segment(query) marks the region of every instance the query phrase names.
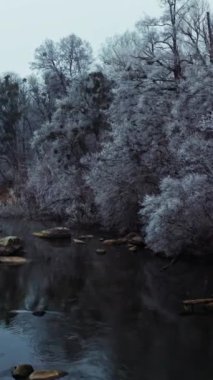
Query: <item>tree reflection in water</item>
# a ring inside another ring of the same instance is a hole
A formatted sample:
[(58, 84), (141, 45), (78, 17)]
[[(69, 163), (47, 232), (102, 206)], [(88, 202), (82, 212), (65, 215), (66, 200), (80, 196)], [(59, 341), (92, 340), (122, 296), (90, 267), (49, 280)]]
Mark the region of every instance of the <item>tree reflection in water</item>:
[[(5, 234), (15, 234), (23, 237), (26, 243), (26, 255), (32, 259), (31, 263), (18, 268), (0, 266), (0, 364), (1, 370), (0, 377), (5, 380), (10, 378), (8, 369), (17, 363), (28, 362), (38, 368), (57, 368), (69, 371), (69, 379), (85, 379), (110, 380), (118, 379), (149, 380), (204, 379), (209, 379), (213, 369), (211, 358), (212, 348), (212, 317), (179, 317), (179, 301), (186, 296), (206, 296), (213, 293), (213, 280), (211, 268), (197, 264), (179, 262), (167, 271), (160, 271), (165, 262), (150, 256), (145, 252), (134, 254), (128, 252), (125, 247), (110, 248), (105, 256), (96, 255), (95, 250), (100, 245), (98, 237), (82, 246), (73, 245), (69, 241), (52, 243), (31, 237), (31, 232), (43, 228), (40, 224), (13, 222), (4, 224)], [(36, 309), (44, 309), (48, 312), (42, 317), (36, 317), (30, 312)], [(30, 311), (26, 313), (9, 313), (13, 309)]]

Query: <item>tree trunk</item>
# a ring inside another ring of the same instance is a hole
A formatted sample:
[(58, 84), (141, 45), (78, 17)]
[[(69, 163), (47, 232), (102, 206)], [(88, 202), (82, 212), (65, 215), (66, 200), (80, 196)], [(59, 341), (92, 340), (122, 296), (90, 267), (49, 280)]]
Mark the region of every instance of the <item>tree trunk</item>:
[(209, 41), (209, 51), (210, 61), (213, 65), (213, 35), (211, 21), (210, 14), (211, 13), (207, 12), (207, 23), (208, 27)]

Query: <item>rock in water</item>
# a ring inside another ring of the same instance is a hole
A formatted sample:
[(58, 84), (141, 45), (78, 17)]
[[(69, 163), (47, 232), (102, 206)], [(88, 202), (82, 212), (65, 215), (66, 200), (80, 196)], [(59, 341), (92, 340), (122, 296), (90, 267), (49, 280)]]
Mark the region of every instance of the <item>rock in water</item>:
[(130, 252), (136, 252), (137, 251), (137, 247), (135, 246), (130, 246), (129, 249)]
[(73, 239), (73, 242), (76, 244), (85, 244), (85, 241), (78, 239)]
[(71, 237), (71, 232), (69, 228), (63, 227), (56, 227), (49, 229), (40, 231), (38, 232), (34, 232), (33, 235), (40, 238), (49, 239), (69, 238)]
[(28, 261), (30, 261), (25, 258), (18, 256), (0, 256), (0, 264), (4, 264), (17, 266), (22, 265), (28, 262)]
[(144, 242), (141, 236), (139, 235), (132, 237), (129, 241), (129, 243), (134, 244), (132, 245), (143, 246), (144, 244)]
[(127, 239), (125, 238), (119, 238), (117, 239), (108, 239), (103, 241), (103, 244), (106, 245), (112, 246), (113, 245), (121, 245), (127, 243)]
[(82, 235), (78, 238), (83, 239), (93, 239), (94, 237), (94, 235), (90, 234), (86, 234), (88, 235)]
[(1, 238), (0, 241), (0, 255), (8, 256), (19, 250), (23, 247), (23, 243), (21, 239), (15, 236), (6, 236), (8, 237)]
[(95, 250), (97, 251), (95, 252), (99, 255), (102, 255), (106, 254), (106, 250), (99, 248)]
[(32, 366), (28, 364), (22, 364), (17, 366), (16, 366), (11, 369), (11, 373), (14, 378), (17, 379), (23, 379), (28, 377), (34, 370)]
[(35, 371), (30, 374), (29, 379), (30, 380), (48, 380), (57, 379), (62, 377), (66, 375), (67, 375), (67, 373), (62, 371), (56, 370), (43, 370), (41, 371)]

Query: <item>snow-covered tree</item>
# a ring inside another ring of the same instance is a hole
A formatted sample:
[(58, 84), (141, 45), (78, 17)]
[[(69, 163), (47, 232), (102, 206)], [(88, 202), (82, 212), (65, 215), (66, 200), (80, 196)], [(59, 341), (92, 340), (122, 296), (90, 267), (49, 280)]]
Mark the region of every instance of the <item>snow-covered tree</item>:
[(73, 81), (75, 79), (87, 72), (92, 61), (92, 50), (88, 42), (82, 40), (74, 34), (72, 34), (67, 37), (62, 38), (59, 42), (56, 43), (51, 40), (46, 40), (41, 46), (36, 49), (34, 62), (32, 64), (32, 68), (40, 71), (47, 76), (49, 81), (54, 82), (55, 91), (57, 90), (58, 97), (66, 95), (69, 87)]
[[(89, 216), (89, 212), (93, 213), (93, 198), (84, 180), (85, 165), (81, 164), (81, 159), (89, 153), (95, 152), (100, 148), (100, 144), (106, 132), (108, 125), (105, 115), (105, 111), (108, 107), (111, 99), (110, 92), (110, 83), (104, 75), (100, 72), (93, 72), (79, 80), (70, 90), (68, 96), (57, 102), (57, 107), (51, 122), (47, 122), (41, 129), (35, 132), (33, 141), (33, 145), (38, 155), (36, 164), (37, 168), (36, 173), (33, 172), (29, 182), (29, 187), (31, 192), (35, 192), (35, 197), (42, 208), (53, 208), (56, 214), (64, 214), (68, 215), (73, 219), (77, 219), (77, 214), (80, 221)], [(43, 182), (44, 172), (47, 179)], [(91, 214), (91, 219), (95, 220), (95, 216)]]
[(156, 253), (162, 252), (169, 256), (173, 256), (181, 253), (204, 254), (208, 252), (212, 249), (213, 208), (213, 200), (212, 183), (207, 176), (198, 174), (191, 174), (179, 179), (165, 178), (162, 182), (160, 188), (160, 194), (157, 196), (149, 196), (145, 197), (140, 214), (145, 225), (145, 240), (148, 246)]
[(209, 7), (205, 0), (160, 0), (164, 10), (160, 18), (146, 17), (138, 21), (133, 31), (109, 39), (102, 49), (100, 66), (91, 72), (92, 54), (90, 45), (73, 34), (58, 41), (46, 40), (36, 51), (32, 66), (35, 74), (23, 81), (13, 76), (6, 76), (0, 79), (0, 175), (11, 179), (24, 171), (22, 185), (22, 201), (30, 210), (68, 218), (73, 222), (98, 222), (107, 228), (122, 231), (135, 228), (140, 223), (147, 243), (155, 252), (162, 251), (169, 256), (197, 247), (202, 243), (207, 247), (211, 246), (212, 212), (212, 184), (213, 162), (212, 155), (213, 141), (212, 137), (213, 55), (213, 29)]
[(140, 214), (144, 224), (145, 238), (148, 245), (155, 252), (164, 252), (169, 256), (189, 250), (193, 253), (203, 254), (211, 250), (213, 245), (212, 237), (213, 219), (213, 163), (212, 155), (213, 143), (213, 116), (203, 118), (203, 119), (194, 131), (193, 135), (189, 135), (187, 139), (177, 148), (177, 161), (179, 164), (179, 175), (175, 178), (168, 177), (162, 180), (160, 187), (160, 194), (156, 195), (146, 196), (141, 209)]

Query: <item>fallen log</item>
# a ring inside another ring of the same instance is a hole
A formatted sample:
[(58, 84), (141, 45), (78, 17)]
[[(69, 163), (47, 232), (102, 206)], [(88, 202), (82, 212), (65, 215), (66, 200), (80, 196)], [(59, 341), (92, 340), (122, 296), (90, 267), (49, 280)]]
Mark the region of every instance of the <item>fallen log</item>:
[(202, 298), (200, 299), (194, 299), (184, 300), (183, 303), (185, 305), (197, 305), (201, 304), (200, 305), (204, 304), (213, 303), (213, 298)]
[(189, 299), (182, 301), (182, 310), (181, 314), (185, 315), (196, 314), (204, 314), (209, 312), (213, 312), (213, 298), (199, 298), (197, 299)]

